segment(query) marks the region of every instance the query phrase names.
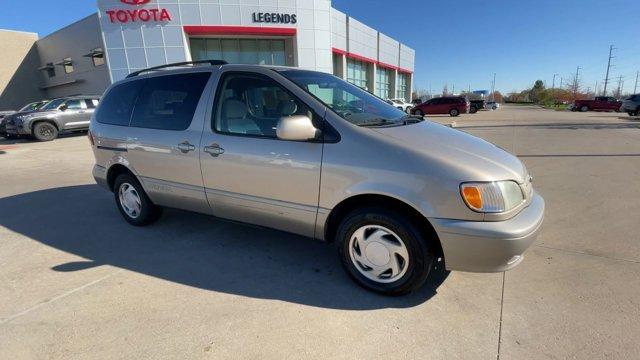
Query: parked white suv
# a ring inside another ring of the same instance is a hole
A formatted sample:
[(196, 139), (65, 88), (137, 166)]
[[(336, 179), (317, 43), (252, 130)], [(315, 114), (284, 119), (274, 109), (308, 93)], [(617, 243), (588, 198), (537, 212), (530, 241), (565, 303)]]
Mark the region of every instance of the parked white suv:
[(409, 112), (414, 105), (411, 103), (406, 102), (404, 99), (389, 99), (388, 101), (394, 106), (400, 110), (401, 110), (406, 113), (410, 113)]

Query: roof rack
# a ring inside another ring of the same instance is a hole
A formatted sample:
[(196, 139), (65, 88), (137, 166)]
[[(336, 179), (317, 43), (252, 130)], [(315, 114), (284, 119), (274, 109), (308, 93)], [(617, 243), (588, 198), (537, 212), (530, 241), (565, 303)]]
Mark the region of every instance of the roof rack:
[(213, 66), (220, 65), (225, 65), (229, 63), (223, 60), (198, 60), (200, 61), (195, 61), (181, 62), (162, 65), (148, 68), (133, 72), (129, 74), (126, 78), (134, 77), (146, 72), (154, 71), (166, 68), (173, 67), (183, 66), (187, 65), (208, 64)]

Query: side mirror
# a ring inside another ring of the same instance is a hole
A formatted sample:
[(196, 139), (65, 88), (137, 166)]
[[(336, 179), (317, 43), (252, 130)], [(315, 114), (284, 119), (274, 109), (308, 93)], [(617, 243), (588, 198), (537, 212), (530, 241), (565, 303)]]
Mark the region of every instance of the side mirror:
[(313, 124), (309, 117), (302, 115), (294, 115), (296, 116), (283, 117), (279, 119), (276, 129), (277, 137), (282, 140), (299, 141), (304, 141), (316, 139), (320, 133), (320, 131)]
[(65, 105), (61, 105), (59, 108), (59, 110), (64, 111), (65, 111), (69, 108), (68, 107), (65, 103)]

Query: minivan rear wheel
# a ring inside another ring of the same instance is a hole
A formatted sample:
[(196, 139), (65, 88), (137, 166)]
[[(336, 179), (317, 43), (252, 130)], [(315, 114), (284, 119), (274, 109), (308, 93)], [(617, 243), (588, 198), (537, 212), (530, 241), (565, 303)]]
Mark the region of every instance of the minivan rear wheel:
[(584, 105), (586, 106), (582, 106), (580, 109), (581, 112), (587, 112), (589, 110), (588, 106)]
[(133, 175), (125, 173), (118, 176), (114, 183), (114, 194), (116, 203), (120, 212), (126, 221), (132, 225), (137, 226), (143, 226), (148, 225), (158, 220), (162, 213), (162, 208), (152, 203), (139, 182)]
[(373, 207), (355, 210), (346, 216), (338, 228), (336, 242), (343, 267), (352, 279), (360, 285), (369, 290), (387, 295), (399, 295), (407, 293), (420, 287), (426, 281), (435, 258), (419, 228), (403, 217), (396, 213), (382, 208)]
[(456, 109), (452, 109), (449, 111), (449, 115), (453, 117), (455, 117), (459, 115), (459, 111)]

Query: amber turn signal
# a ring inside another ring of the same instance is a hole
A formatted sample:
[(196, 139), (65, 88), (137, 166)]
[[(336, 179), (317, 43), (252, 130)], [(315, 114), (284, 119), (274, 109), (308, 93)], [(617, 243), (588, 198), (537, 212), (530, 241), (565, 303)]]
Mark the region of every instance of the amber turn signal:
[(467, 205), (471, 208), (475, 210), (481, 210), (483, 206), (482, 198), (480, 188), (473, 186), (464, 186), (462, 189), (462, 196)]

